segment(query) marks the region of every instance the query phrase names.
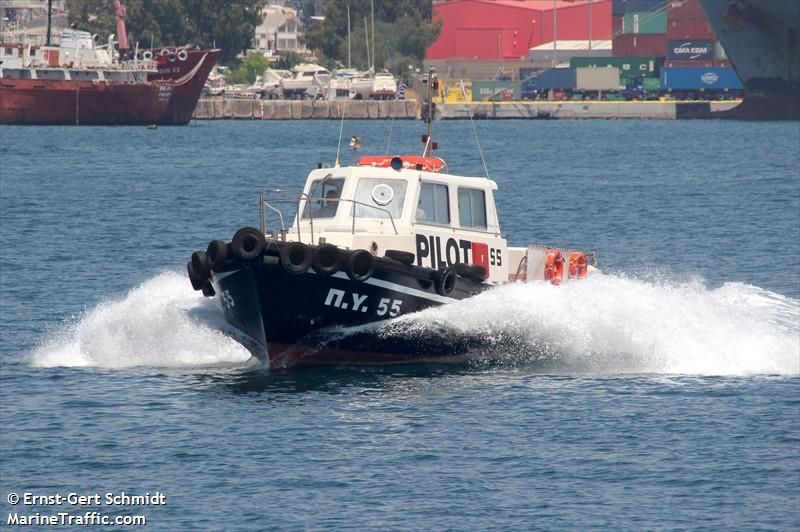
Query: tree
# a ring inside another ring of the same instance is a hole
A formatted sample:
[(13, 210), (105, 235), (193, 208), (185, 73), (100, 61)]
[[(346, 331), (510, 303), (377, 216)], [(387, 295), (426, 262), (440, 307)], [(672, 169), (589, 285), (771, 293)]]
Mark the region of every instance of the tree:
[[(402, 71), (409, 65), (420, 65), (428, 47), (439, 36), (441, 21), (432, 22), (432, 1), (416, 0), (375, 0), (375, 50), (370, 50), (370, 59), (374, 55), (374, 63), (377, 69), (389, 68), (395, 71)], [(329, 0), (323, 6), (324, 20), (312, 24), (306, 31), (305, 42), (308, 47), (343, 64), (347, 62), (347, 11), (349, 5), (351, 30), (350, 34), (352, 63), (367, 69), (367, 41), (372, 48), (371, 0)], [(366, 16), (368, 31), (363, 22)]]
[(237, 68), (230, 71), (226, 76), (227, 83), (236, 84), (253, 84), (257, 76), (262, 75), (265, 70), (269, 67), (269, 62), (266, 57), (259, 53), (248, 55), (244, 61)]
[[(138, 44), (143, 48), (169, 46), (180, 46), (192, 43), (204, 48), (217, 47), (221, 49), (221, 63), (232, 63), (238, 54), (249, 47), (256, 27), (261, 21), (260, 12), (265, 0), (227, 0), (223, 2), (214, 0), (122, 0), (126, 10), (126, 25), (131, 46)], [(116, 31), (113, 0), (67, 0), (71, 24), (80, 29), (105, 36)]]

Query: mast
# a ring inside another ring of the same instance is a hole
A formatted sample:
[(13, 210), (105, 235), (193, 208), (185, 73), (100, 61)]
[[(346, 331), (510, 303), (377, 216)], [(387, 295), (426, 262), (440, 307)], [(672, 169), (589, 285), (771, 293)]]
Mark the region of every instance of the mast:
[(364, 15), (365, 35), (366, 55), (368, 70), (370, 69), (370, 58), (369, 35), (369, 28), (366, 15), (365, 17)]
[(350, 7), (348, 4), (347, 9), (347, 20), (348, 42), (348, 56), (347, 54), (348, 62), (348, 69), (352, 68), (351, 67), (351, 26), (350, 11)]
[(433, 98), (434, 90), (438, 90), (438, 82), (434, 80), (435, 69), (431, 66), (428, 71), (427, 94), (427, 98), (425, 114), (425, 119), (427, 123), (427, 134), (425, 140), (425, 145), (423, 153), (423, 157), (427, 157), (431, 156), (433, 150), (436, 146), (432, 138), (432, 124), (434, 116), (434, 111)]
[(371, 42), (372, 56), (372, 71), (375, 72), (375, 58), (376, 54), (375, 45), (375, 33), (374, 10), (374, 0), (371, 0), (371, 14), (372, 36)]
[(47, 12), (47, 16), (46, 45), (49, 46), (51, 45), (51, 39), (52, 17), (52, 0), (48, 0)]
[(117, 32), (119, 39), (119, 50), (128, 50), (128, 43), (125, 24), (125, 9), (119, 0), (115, 0), (115, 13)]

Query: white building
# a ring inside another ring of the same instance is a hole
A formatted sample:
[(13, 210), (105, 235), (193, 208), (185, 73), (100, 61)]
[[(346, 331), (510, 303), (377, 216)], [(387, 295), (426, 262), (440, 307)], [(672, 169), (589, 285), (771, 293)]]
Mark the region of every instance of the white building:
[(294, 53), (306, 53), (307, 50), (301, 41), (303, 30), (303, 25), (294, 9), (276, 5), (268, 5), (262, 9), (262, 24), (256, 27), (253, 43), (254, 49), (270, 54), (295, 52)]

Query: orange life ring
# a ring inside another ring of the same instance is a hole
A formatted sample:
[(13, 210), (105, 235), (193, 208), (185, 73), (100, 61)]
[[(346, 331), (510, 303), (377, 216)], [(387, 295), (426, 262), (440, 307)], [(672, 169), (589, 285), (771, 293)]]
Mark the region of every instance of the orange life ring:
[(564, 267), (564, 260), (560, 251), (556, 249), (549, 249), (546, 256), (544, 276), (545, 280), (549, 280), (553, 285), (559, 285), (563, 279)]
[(588, 264), (586, 254), (579, 251), (571, 252), (569, 259), (569, 277), (582, 279), (586, 277), (588, 270)]

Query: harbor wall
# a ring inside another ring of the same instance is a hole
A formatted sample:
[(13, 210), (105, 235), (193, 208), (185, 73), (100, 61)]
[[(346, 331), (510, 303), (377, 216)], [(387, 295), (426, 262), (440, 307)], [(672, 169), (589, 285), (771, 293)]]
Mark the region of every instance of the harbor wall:
[[(437, 117), (444, 119), (469, 119), (471, 114), (474, 119), (674, 119), (687, 115), (684, 110), (698, 111), (701, 107), (706, 111), (714, 112), (728, 110), (738, 105), (739, 101), (690, 102), (667, 101), (502, 101), (443, 104), (437, 104)], [(419, 119), (420, 109), (415, 100), (395, 101), (355, 101), (269, 100), (201, 99), (195, 110), (194, 119), (286, 120), (311, 119), (341, 119), (343, 112), (346, 119)]]

